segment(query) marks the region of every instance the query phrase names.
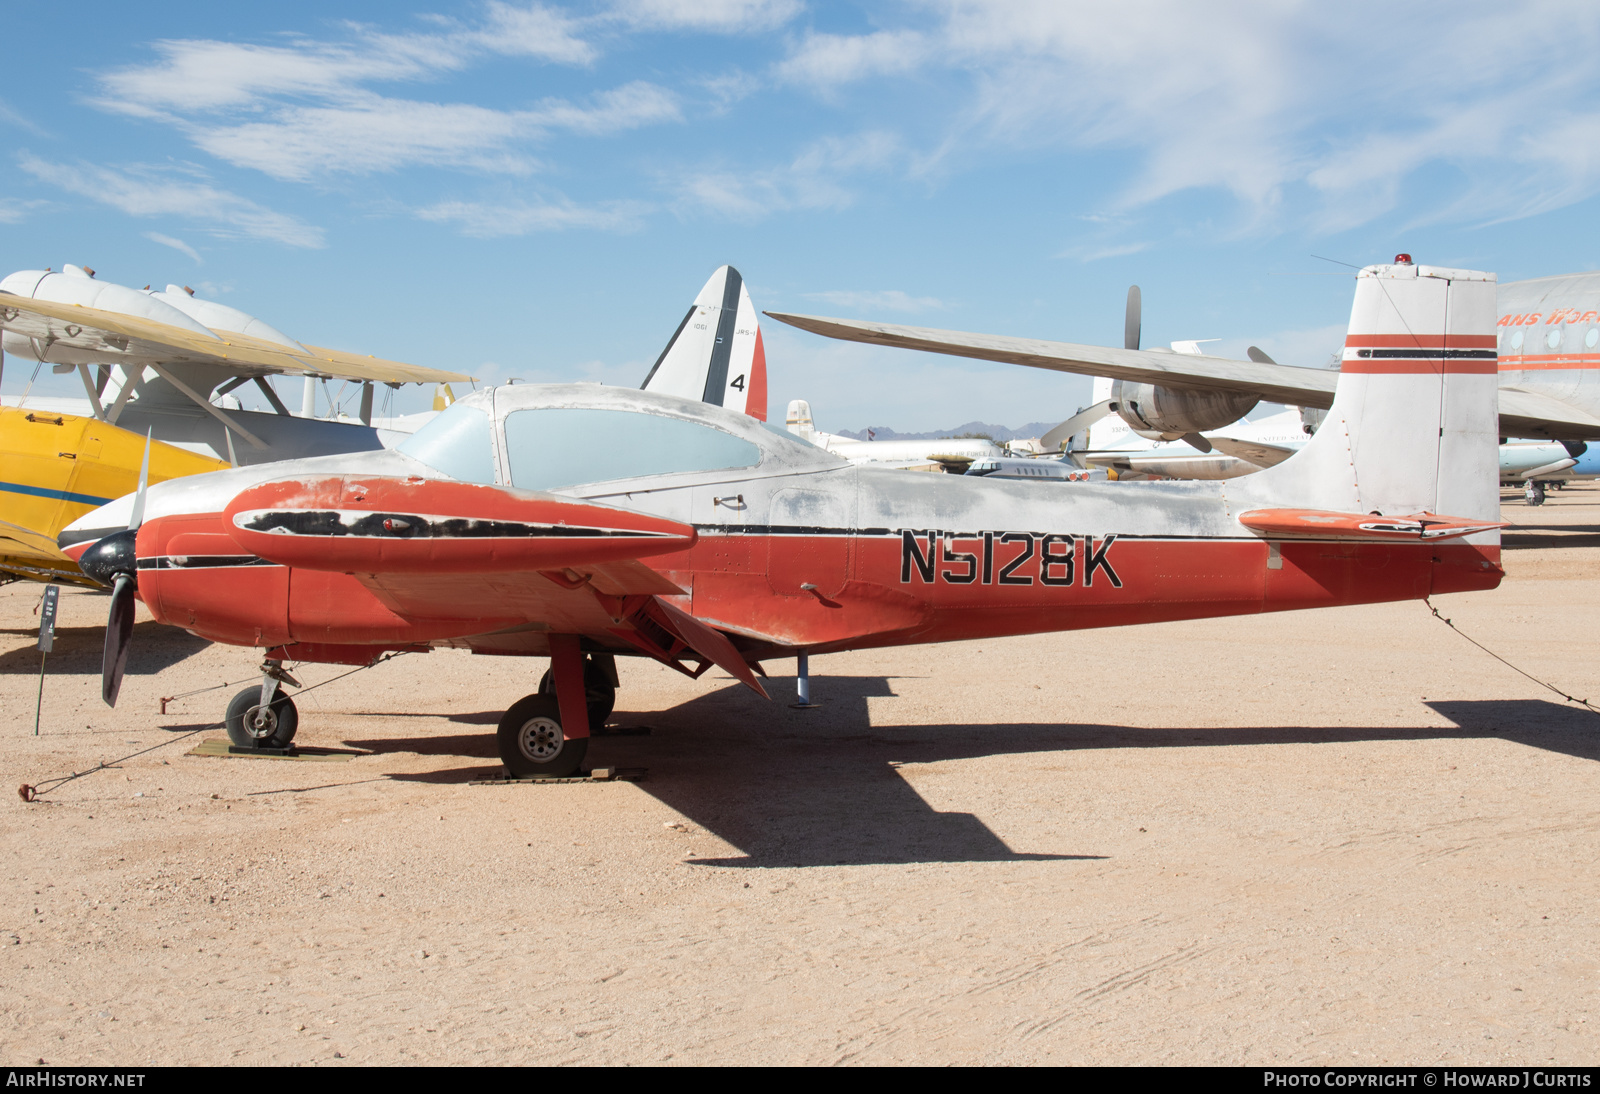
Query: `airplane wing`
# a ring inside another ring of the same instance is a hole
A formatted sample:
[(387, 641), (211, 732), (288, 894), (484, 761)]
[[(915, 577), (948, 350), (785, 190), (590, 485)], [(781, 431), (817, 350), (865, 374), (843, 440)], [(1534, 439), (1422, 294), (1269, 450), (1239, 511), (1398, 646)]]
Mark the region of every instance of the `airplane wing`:
[(1229, 455), (1249, 462), (1263, 468), (1270, 467), (1282, 462), (1294, 454), (1295, 449), (1256, 441), (1241, 440), (1223, 436), (1208, 436), (1207, 439), (1215, 449)]
[(53, 346), (104, 354), (104, 364), (153, 365), (197, 363), (260, 374), (309, 375), (363, 381), (398, 382), (446, 382), (471, 380), (465, 374), (425, 368), (313, 347), (304, 356), (285, 346), (241, 334), (222, 332), (216, 339), (141, 316), (0, 292), (0, 329), (32, 339), (37, 350), (46, 357)]
[[(621, 640), (675, 668), (686, 655), (722, 667), (759, 692), (763, 690), (727, 637), (662, 598), (684, 596), (686, 591), (639, 559), (687, 550), (698, 538), (692, 526), (611, 506), (515, 488), (373, 476), (344, 476), (319, 479), (288, 478), (258, 484), (239, 493), (223, 512), (227, 537), (262, 559), (310, 571), (350, 574), (386, 609), (421, 632), (470, 641), (481, 652), (526, 652), (529, 632), (577, 635), (603, 642)], [(182, 534), (166, 546), (175, 552), (202, 554), (208, 548), (181, 544)]]
[[(1268, 401), (1321, 409), (1330, 408), (1339, 371), (1279, 365), (1270, 361), (1245, 361), (1156, 350), (1132, 350), (812, 316), (766, 312), (770, 317), (819, 335), (844, 340), (932, 352), (1127, 381), (1255, 394)], [(1549, 437), (1570, 440), (1600, 440), (1600, 420), (1558, 399), (1513, 388), (1500, 389), (1500, 433), (1507, 437)]]
[(1338, 372), (1158, 350), (1133, 350), (811, 316), (766, 312), (768, 316), (804, 330), (833, 338), (1130, 381), (1254, 394), (1269, 401), (1325, 409), (1331, 406)]
[(1584, 413), (1571, 405), (1544, 395), (1513, 388), (1502, 387), (1499, 392), (1500, 428), (1503, 437), (1543, 437), (1589, 441), (1600, 440), (1600, 420)]

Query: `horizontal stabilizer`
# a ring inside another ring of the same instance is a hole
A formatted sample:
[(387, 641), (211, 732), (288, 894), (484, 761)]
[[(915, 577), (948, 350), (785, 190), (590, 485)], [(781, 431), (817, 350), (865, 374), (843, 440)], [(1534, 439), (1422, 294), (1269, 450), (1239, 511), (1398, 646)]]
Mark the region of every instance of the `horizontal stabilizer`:
[[(240, 492), (223, 513), (228, 533), (245, 551), (272, 562), (306, 569), (352, 573), (479, 573), (576, 570), (687, 549), (697, 541), (695, 528), (675, 521), (537, 492), (428, 479), (350, 476), (315, 480), (285, 479), (263, 483)], [(630, 584), (619, 575), (617, 584)]]
[(1264, 468), (1274, 466), (1294, 455), (1295, 449), (1256, 441), (1241, 440), (1223, 436), (1212, 436), (1207, 438), (1213, 447), (1224, 454), (1240, 459)]
[(1257, 509), (1240, 514), (1239, 521), (1246, 527), (1266, 537), (1376, 541), (1432, 541), (1459, 537), (1504, 528), (1506, 523), (1443, 516), (1427, 513), (1404, 516), (1382, 516), (1375, 514), (1356, 514), (1303, 509)]

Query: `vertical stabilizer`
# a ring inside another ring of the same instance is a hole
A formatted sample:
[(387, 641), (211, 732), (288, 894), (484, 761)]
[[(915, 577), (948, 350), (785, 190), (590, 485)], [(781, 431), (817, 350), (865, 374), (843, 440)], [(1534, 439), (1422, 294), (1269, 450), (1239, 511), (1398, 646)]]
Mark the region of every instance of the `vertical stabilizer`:
[(1287, 502), (1343, 512), (1391, 515), (1430, 513), (1473, 519), (1498, 519), (1498, 428), (1494, 274), (1399, 263), (1366, 267), (1359, 274), (1335, 399), (1321, 427), (1297, 456), (1240, 482), (1239, 494), (1261, 492)]
[(807, 400), (795, 399), (788, 404), (785, 426), (789, 432), (796, 435), (809, 442), (815, 443), (815, 432), (811, 409)]
[(755, 311), (738, 270), (723, 265), (708, 280), (642, 385), (643, 389), (695, 399), (741, 411), (761, 420), (767, 420), (766, 367), (764, 349)]

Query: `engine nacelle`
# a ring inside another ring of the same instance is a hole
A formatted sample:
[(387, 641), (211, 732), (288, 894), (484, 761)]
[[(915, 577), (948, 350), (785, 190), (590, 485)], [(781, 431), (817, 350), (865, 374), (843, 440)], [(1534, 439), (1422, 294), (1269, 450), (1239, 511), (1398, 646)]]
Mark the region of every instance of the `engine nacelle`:
[(1259, 400), (1256, 396), (1218, 391), (1127, 382), (1118, 380), (1112, 386), (1113, 409), (1135, 432), (1148, 439), (1169, 441), (1180, 439), (1187, 435), (1220, 428), (1237, 421), (1255, 407)]

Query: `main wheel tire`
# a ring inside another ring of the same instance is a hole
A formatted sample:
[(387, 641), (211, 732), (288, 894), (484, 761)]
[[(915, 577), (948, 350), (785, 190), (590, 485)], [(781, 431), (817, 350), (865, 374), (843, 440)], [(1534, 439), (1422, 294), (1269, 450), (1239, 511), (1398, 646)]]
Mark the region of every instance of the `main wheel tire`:
[[(597, 733), (602, 729), (614, 710), (616, 699), (616, 690), (604, 668), (591, 657), (586, 657), (584, 661), (584, 677), (586, 704), (590, 733)], [(539, 682), (537, 695), (554, 698), (553, 669), (547, 669)]]
[(259, 685), (243, 690), (235, 696), (227, 708), (225, 724), (228, 736), (233, 745), (240, 747), (284, 749), (288, 747), (295, 735), (298, 723), (297, 709), (291, 698), (280, 690), (265, 709), (260, 706), (261, 691)]
[(496, 737), (501, 757), (513, 777), (569, 777), (580, 771), (589, 738), (567, 738), (561, 728), (558, 702), (555, 697), (535, 694), (526, 697), (513, 704), (500, 721)]

